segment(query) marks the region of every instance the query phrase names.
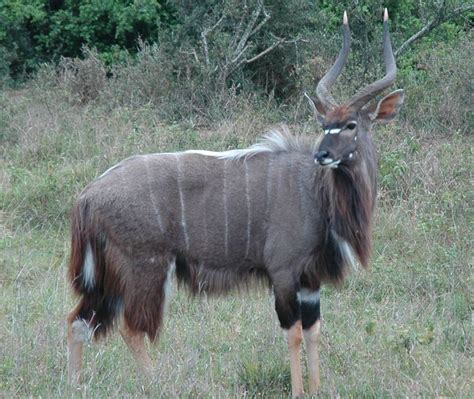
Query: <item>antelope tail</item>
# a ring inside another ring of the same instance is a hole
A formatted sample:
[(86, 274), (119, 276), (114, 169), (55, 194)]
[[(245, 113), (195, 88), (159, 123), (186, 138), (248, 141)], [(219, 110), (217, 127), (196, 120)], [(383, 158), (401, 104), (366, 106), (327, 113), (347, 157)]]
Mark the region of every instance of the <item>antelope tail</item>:
[(119, 292), (114, 292), (120, 286), (115, 284), (115, 289), (105, 281), (106, 271), (106, 234), (101, 233), (90, 214), (88, 205), (86, 201), (79, 201), (73, 209), (71, 228), (71, 254), (69, 264), (68, 277), (74, 291), (81, 299), (73, 318), (82, 320), (94, 331), (94, 338), (106, 333), (121, 307), (121, 296)]

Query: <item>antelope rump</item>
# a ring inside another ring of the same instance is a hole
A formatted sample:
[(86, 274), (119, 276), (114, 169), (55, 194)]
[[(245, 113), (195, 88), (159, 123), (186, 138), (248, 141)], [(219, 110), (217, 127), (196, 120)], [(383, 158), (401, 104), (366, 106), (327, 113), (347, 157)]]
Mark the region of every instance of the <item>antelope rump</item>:
[(384, 47), (385, 77), (365, 87), (346, 104), (338, 105), (329, 92), (347, 59), (350, 45), (350, 33), (346, 12), (343, 18), (343, 46), (334, 64), (317, 85), (315, 98), (308, 97), (316, 119), (323, 127), (322, 139), (294, 137), (284, 128), (267, 134), (261, 142), (247, 149), (222, 152), (192, 151), (134, 156), (117, 164), (87, 186), (80, 195), (72, 214), (72, 238), (69, 279), (80, 301), (68, 315), (68, 368), (70, 382), (77, 383), (80, 377), (83, 344), (91, 334), (96, 338), (107, 333), (118, 319), (120, 332), (143, 372), (151, 374), (152, 363), (145, 350), (144, 339), (156, 340), (162, 322), (164, 305), (173, 276), (194, 293), (222, 293), (246, 284), (255, 277), (265, 280), (273, 289), (278, 319), (286, 334), (290, 357), (292, 396), (297, 397), (303, 394), (303, 382), (300, 361), (300, 347), (304, 337), (307, 348), (310, 393), (316, 392), (319, 386), (320, 284), (342, 281), (351, 263), (357, 262), (367, 268), (371, 249), (371, 226), (376, 197), (376, 157), (370, 130), (373, 122), (390, 120), (396, 115), (403, 102), (403, 90), (397, 90), (374, 103), (370, 102), (395, 81), (396, 68), (388, 31), (388, 12), (384, 12)]

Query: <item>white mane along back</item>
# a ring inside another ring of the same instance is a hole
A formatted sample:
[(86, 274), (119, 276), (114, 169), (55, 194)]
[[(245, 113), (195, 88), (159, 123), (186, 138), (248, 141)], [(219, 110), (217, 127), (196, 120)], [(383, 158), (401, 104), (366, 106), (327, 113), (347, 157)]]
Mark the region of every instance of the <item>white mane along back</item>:
[(260, 153), (279, 153), (283, 152), (287, 153), (294, 152), (311, 153), (315, 152), (317, 141), (316, 139), (310, 139), (306, 137), (291, 135), (291, 134), (287, 126), (283, 126), (279, 129), (272, 129), (262, 137), (261, 141), (246, 149), (238, 149), (220, 152), (207, 151), (203, 150), (192, 150), (184, 152), (216, 157), (222, 159), (236, 160), (251, 157)]

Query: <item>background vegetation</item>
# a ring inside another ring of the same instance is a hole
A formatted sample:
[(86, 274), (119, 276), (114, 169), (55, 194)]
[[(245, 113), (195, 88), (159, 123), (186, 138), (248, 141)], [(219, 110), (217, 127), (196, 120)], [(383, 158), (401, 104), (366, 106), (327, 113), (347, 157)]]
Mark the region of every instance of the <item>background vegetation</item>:
[(360, 86), (382, 75), (381, 20), (383, 6), (389, 6), (394, 49), (399, 49), (406, 40), (427, 26), (429, 33), (398, 53), (398, 87), (404, 88), (408, 98), (396, 123), (374, 128), (379, 157), (379, 195), (372, 266), (368, 273), (354, 273), (341, 290), (325, 286), (322, 293), (323, 334), (321, 345), (322, 397), (394, 397), (431, 396), (473, 397), (473, 255), (472, 168), (473, 162), (472, 111), (473, 75), (472, 12), (457, 12), (473, 5), (465, 1), (346, 1), (342, 2), (293, 0), (281, 1), (82, 1), (4, 0), (0, 5), (0, 100), (0, 286), (0, 389), (6, 397), (261, 397), (287, 397), (290, 391), (287, 351), (273, 309), (271, 294), (265, 291), (234, 295), (223, 299), (189, 301), (185, 293), (177, 293), (170, 306), (160, 342), (150, 348), (158, 368), (153, 382), (141, 381), (124, 345), (116, 335), (86, 350), (84, 386), (73, 393), (66, 385), (65, 316), (74, 303), (64, 278), (69, 250), (68, 213), (76, 196), (86, 184), (116, 162), (132, 154), (191, 149), (222, 150), (248, 146), (273, 123), (287, 123), (293, 132), (317, 136), (319, 132), (303, 99), (334, 58), (340, 43), (339, 25), (343, 9), (348, 9), (354, 50), (334, 92), (342, 100), (352, 95)]

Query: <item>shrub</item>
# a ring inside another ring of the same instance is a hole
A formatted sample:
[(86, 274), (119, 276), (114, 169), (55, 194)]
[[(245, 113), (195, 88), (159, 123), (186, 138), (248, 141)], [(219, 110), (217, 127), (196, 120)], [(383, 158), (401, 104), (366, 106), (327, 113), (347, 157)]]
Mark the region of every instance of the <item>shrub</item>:
[(106, 69), (104, 64), (99, 58), (96, 50), (83, 47), (82, 51), (84, 59), (74, 58), (61, 58), (59, 65), (59, 80), (60, 84), (70, 96), (70, 101), (82, 104), (98, 98), (106, 83)]
[(471, 130), (474, 120), (472, 109), (473, 77), (473, 71), (471, 67), (474, 51), (472, 37), (466, 36), (453, 43), (439, 43), (433, 47), (423, 48), (416, 56), (408, 55), (402, 58), (401, 63), (399, 85), (407, 87), (407, 94), (404, 114), (406, 119), (411, 121), (423, 130), (425, 134), (443, 136), (457, 131), (467, 134)]
[(91, 0), (79, 2), (70, 0), (59, 1), (37, 0), (3, 0), (0, 4), (0, 53), (9, 53), (8, 68), (8, 75), (16, 79), (24, 78), (28, 74), (35, 71), (42, 62), (58, 62), (61, 57), (79, 57), (83, 45), (97, 48), (103, 58), (110, 62), (119, 54), (121, 49), (135, 50), (137, 37), (154, 40), (162, 26), (171, 26), (173, 22), (172, 10), (167, 7), (166, 3), (153, 0)]

